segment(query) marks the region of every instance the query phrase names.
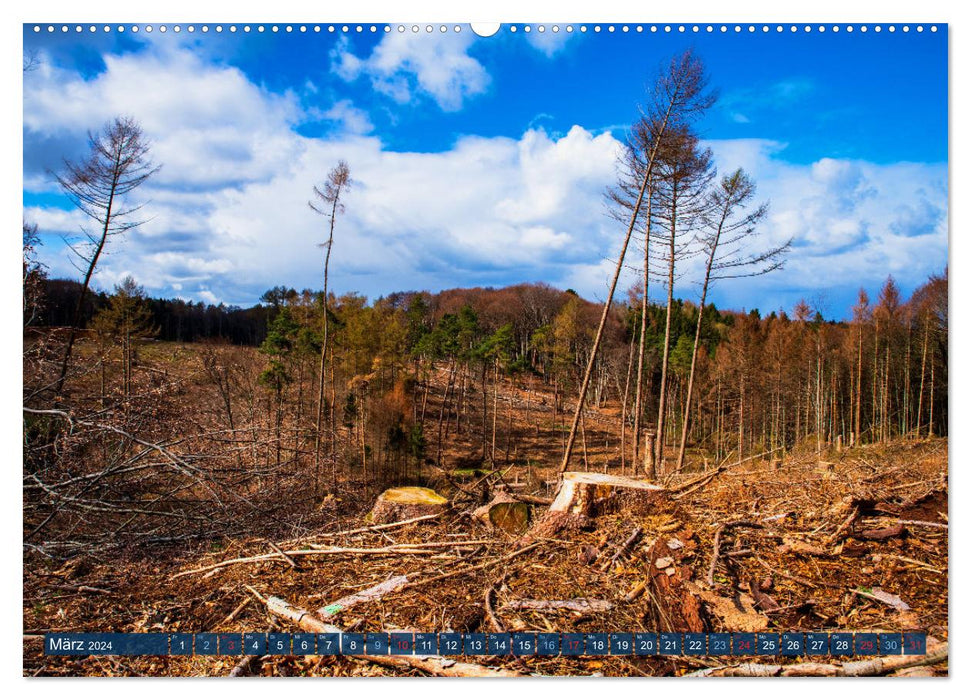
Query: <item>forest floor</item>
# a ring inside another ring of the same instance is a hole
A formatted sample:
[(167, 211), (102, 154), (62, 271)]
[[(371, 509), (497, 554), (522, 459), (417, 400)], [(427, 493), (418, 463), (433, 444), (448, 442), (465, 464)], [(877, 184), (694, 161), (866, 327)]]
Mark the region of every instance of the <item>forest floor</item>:
[[(692, 471), (660, 479), (668, 491), (645, 516), (622, 511), (596, 518), (588, 528), (530, 540), (489, 528), (471, 516), (473, 510), (498, 491), (533, 497), (533, 520), (541, 517), (557, 483), (557, 471), (570, 416), (553, 410), (551, 392), (502, 381), (497, 404), (495, 464), (479, 417), (471, 401), (459, 431), (453, 419), (444, 430), (441, 468), (433, 466), (445, 373), (441, 368), (432, 380), (426, 411), (427, 463), (399, 469), (400, 483), (430, 485), (450, 500), (450, 508), (438, 517), (386, 529), (376, 529), (364, 518), (382, 485), (356, 482), (316, 505), (302, 492), (279, 507), (295, 517), (285, 527), (240, 523), (240, 536), (217, 536), (172, 546), (132, 546), (120, 541), (64, 559), (26, 547), (23, 586), (24, 674), (28, 676), (225, 676), (237, 666), (237, 656), (59, 657), (43, 655), (43, 633), (60, 631), (169, 632), (301, 631), (292, 622), (269, 613), (265, 601), (272, 596), (310, 611), (347, 632), (406, 630), (433, 632), (828, 631), (924, 631), (930, 648), (940, 649), (948, 640), (948, 442), (942, 438), (901, 441), (818, 453), (806, 444), (778, 461), (763, 458), (717, 463), (692, 455)], [(513, 674), (634, 676), (733, 675), (743, 662), (778, 663), (765, 657), (501, 657), (467, 656), (462, 661)], [(173, 406), (213, 406), (194, 347), (159, 343), (143, 350), (142, 361), (162, 386), (179, 385)], [(250, 675), (333, 676), (423, 675), (423, 671), (392, 666), (372, 660), (332, 656), (269, 656), (253, 660), (245, 672)], [(617, 409), (609, 406), (586, 413), (573, 468), (621, 474)], [(840, 658), (787, 658), (762, 673), (839, 673)], [(332, 616), (320, 610), (345, 597), (403, 575), (408, 583), (378, 598), (346, 606)], [(947, 675), (946, 654), (941, 662), (893, 670), (896, 675)], [(90, 375), (88, 392), (96, 397), (96, 376)], [(258, 555), (259, 561), (227, 563)]]
[[(271, 595), (312, 611), (396, 576), (406, 576), (409, 584), (378, 599), (348, 606), (328, 620), (345, 631), (524, 631), (591, 632), (652, 630), (709, 631), (927, 631), (929, 648), (948, 639), (948, 526), (947, 441), (934, 439), (848, 449), (821, 464), (815, 454), (776, 465), (758, 459), (670, 482), (670, 494), (648, 515), (617, 514), (598, 518), (591, 529), (536, 541), (527, 552), (516, 538), (487, 529), (468, 515), (475, 504), (456, 491), (452, 510), (438, 518), (383, 530), (370, 529), (360, 516), (343, 518), (323, 530), (272, 545), (261, 537), (215, 540), (204, 547), (131, 551), (109, 557), (81, 556), (59, 565), (30, 562), (24, 577), (24, 675), (227, 676), (240, 660), (234, 656), (53, 658), (42, 654), (42, 633), (52, 631), (200, 632), (301, 631), (287, 621), (269, 616), (263, 599)], [(768, 663), (765, 658), (679, 657), (469, 657), (462, 660), (522, 674), (634, 676), (681, 675), (698, 671), (719, 675), (747, 660)], [(267, 657), (255, 660), (250, 672), (258, 675), (331, 676), (422, 675), (364, 660), (332, 656)], [(559, 601), (585, 599), (589, 610), (523, 610), (520, 601)], [(947, 674), (946, 659), (940, 664), (894, 671), (897, 675)], [(185, 573), (237, 558), (268, 554), (273, 558)], [(629, 552), (617, 552), (638, 527), (643, 535)], [(274, 545), (291, 552), (294, 565), (274, 553)], [(413, 543), (416, 553), (388, 551)], [(353, 548), (356, 552), (334, 552), (333, 547)]]

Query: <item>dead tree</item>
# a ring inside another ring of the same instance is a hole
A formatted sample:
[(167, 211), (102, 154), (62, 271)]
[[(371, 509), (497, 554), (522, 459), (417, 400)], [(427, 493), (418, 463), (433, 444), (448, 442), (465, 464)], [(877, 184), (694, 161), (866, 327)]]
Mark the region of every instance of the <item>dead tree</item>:
[(662, 143), (667, 137), (669, 130), (686, 125), (696, 118), (713, 103), (714, 96), (705, 92), (707, 81), (702, 63), (690, 50), (673, 59), (667, 69), (662, 72), (654, 86), (651, 105), (640, 121), (651, 134), (651, 148), (646, 158), (637, 196), (632, 204), (629, 222), (594, 341), (580, 388), (576, 406), (560, 469), (561, 474), (566, 471), (570, 461), (590, 380), (616, 289), (632, 234), (639, 218), (648, 186), (652, 179), (656, 160)]
[(791, 239), (782, 245), (747, 255), (744, 250), (750, 239), (758, 234), (756, 227), (764, 218), (768, 209), (767, 203), (747, 212), (743, 211), (755, 193), (755, 185), (743, 170), (739, 169), (722, 179), (710, 194), (705, 234), (702, 239), (702, 248), (707, 257), (698, 312), (684, 411), (681, 439), (676, 467), (676, 472), (682, 468), (685, 454), (698, 351), (705, 305), (710, 284), (717, 279), (755, 276), (765, 274), (780, 268), (784, 262), (783, 256), (791, 244)]
[[(320, 446), (321, 439), (325, 376), (325, 366), (328, 347), (328, 293), (329, 262), (331, 254), (336, 217), (345, 210), (340, 196), (348, 189), (351, 183), (348, 164), (343, 160), (339, 160), (337, 165), (329, 172), (322, 188), (314, 186), (313, 190), (318, 202), (307, 202), (311, 209), (326, 218), (328, 222), (328, 240), (320, 246), (325, 249), (323, 298), (323, 332), (318, 381), (318, 391), (315, 424), (314, 475), (315, 492), (319, 495)], [(336, 489), (336, 463), (333, 468), (333, 475)]]
[[(666, 266), (666, 281), (667, 295), (665, 329), (654, 455), (645, 455), (645, 467), (652, 475), (663, 465), (671, 346), (671, 329), (674, 299), (673, 294), (677, 261), (694, 255), (696, 251), (692, 250), (693, 240), (684, 241), (690, 232), (700, 227), (704, 210), (705, 193), (714, 175), (710, 150), (700, 148), (698, 136), (684, 128), (673, 134), (659, 159), (659, 218), (665, 233), (658, 235), (664, 242), (662, 258)], [(653, 466), (648, 462), (653, 458)]]
[(142, 207), (124, 202), (125, 197), (160, 169), (148, 159), (149, 145), (138, 122), (129, 117), (119, 117), (106, 125), (100, 134), (89, 134), (90, 153), (86, 160), (76, 163), (65, 161), (63, 171), (54, 175), (63, 192), (82, 213), (98, 225), (95, 231), (84, 230), (86, 241), (83, 248), (71, 247), (83, 263), (85, 272), (56, 384), (55, 393), (60, 393), (64, 383), (79, 328), (90, 282), (109, 237), (131, 230), (144, 222), (130, 218)]

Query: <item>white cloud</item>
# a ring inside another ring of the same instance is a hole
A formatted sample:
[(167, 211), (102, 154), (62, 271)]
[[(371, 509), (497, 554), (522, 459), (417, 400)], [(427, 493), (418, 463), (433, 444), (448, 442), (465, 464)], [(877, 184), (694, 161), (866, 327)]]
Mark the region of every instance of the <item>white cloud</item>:
[(385, 35), (367, 58), (361, 58), (351, 53), (348, 40), (343, 40), (333, 54), (335, 74), (348, 82), (363, 76), (368, 77), (376, 90), (403, 104), (413, 102), (418, 95), (430, 96), (443, 111), (458, 111), (468, 98), (484, 93), (490, 84), (490, 77), (483, 65), (467, 53), (475, 37), (471, 32), (423, 33), (417, 36), (394, 32)]
[[(90, 80), (43, 65), (41, 77), (25, 82), (25, 137), (30, 141), (64, 133), (78, 135), (122, 109), (141, 119), (164, 171), (136, 194), (151, 221), (110, 245), (96, 281), (105, 288), (130, 273), (152, 293), (228, 303), (251, 303), (270, 285), (320, 288), (325, 221), (306, 206), (312, 189), (340, 157), (349, 161), (354, 182), (336, 230), (331, 272), (334, 289), (376, 294), (399, 290), (543, 280), (603, 299), (623, 231), (604, 214), (603, 189), (613, 182), (618, 142), (608, 133), (596, 135), (577, 125), (559, 139), (533, 127), (517, 138), (465, 136), (446, 152), (391, 152), (367, 129), (366, 116), (345, 100), (329, 107), (329, 117), (344, 123), (345, 129), (322, 139), (303, 137), (292, 128), (303, 118), (292, 95), (276, 95), (252, 84), (236, 69), (209, 65), (177, 52), (107, 57), (107, 71)], [(752, 139), (710, 142), (722, 172), (743, 166), (758, 182), (760, 199), (772, 200), (764, 231), (768, 241), (796, 240), (785, 272), (758, 279), (720, 285), (727, 297), (737, 293), (751, 306), (756, 298), (773, 299), (784, 292), (850, 284), (876, 286), (890, 273), (913, 285), (940, 268), (947, 255), (946, 164), (880, 164), (824, 157), (806, 165), (785, 162), (785, 143)], [(33, 206), (26, 213), (44, 232), (76, 234), (82, 221), (76, 212)], [(42, 252), (54, 275), (77, 276), (62, 247), (51, 243)], [(686, 267), (681, 293), (691, 294), (692, 267)], [(31, 192), (46, 188), (34, 178), (25, 185)]]
[(941, 269), (948, 255), (947, 203), (947, 164), (907, 163), (878, 164), (859, 160), (822, 158), (808, 165), (791, 164), (783, 160), (785, 145), (772, 141), (743, 140), (709, 142), (722, 172), (741, 165), (757, 181), (759, 199), (770, 201), (769, 214), (763, 228), (769, 241), (781, 242), (791, 237), (795, 243), (784, 273), (766, 278), (758, 284), (774, 284), (787, 287), (820, 288), (853, 285), (876, 286), (890, 274), (909, 284), (916, 284)]
[(24, 128), (36, 138), (81, 137), (89, 130), (96, 129), (117, 115), (130, 115), (138, 119), (152, 145), (153, 158), (165, 165), (153, 183), (203, 189), (260, 180), (279, 170), (291, 159), (293, 143), (288, 131), (301, 115), (294, 94), (277, 95), (254, 85), (236, 68), (206, 64), (192, 51), (155, 47), (136, 53), (104, 56), (106, 70), (87, 81), (78, 74), (57, 68), (51, 61), (43, 61), (24, 86)]
[(534, 30), (525, 35), (529, 44), (549, 58), (551, 58), (562, 50), (570, 38), (577, 35), (575, 32), (567, 32), (561, 29), (559, 32), (553, 32), (551, 27), (547, 26), (545, 31), (541, 32)]
[(372, 132), (374, 127), (366, 111), (355, 107), (349, 99), (338, 100), (331, 108), (322, 113), (323, 119), (339, 122), (346, 131), (353, 134), (366, 134)]

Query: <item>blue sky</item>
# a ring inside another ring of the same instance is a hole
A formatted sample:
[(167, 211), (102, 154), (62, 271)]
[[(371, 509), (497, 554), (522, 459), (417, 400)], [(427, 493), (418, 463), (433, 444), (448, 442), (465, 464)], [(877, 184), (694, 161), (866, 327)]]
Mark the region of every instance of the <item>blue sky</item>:
[[(24, 75), (24, 206), (45, 237), (43, 257), (53, 274), (77, 277), (60, 237), (77, 235), (84, 222), (68, 208), (45, 171), (84, 153), (85, 135), (119, 112), (139, 118), (164, 169), (136, 194), (152, 220), (111, 245), (95, 282), (105, 289), (130, 273), (153, 294), (249, 305), (269, 286), (321, 287), (323, 221), (305, 205), (313, 186), (340, 157), (348, 160), (355, 183), (336, 231), (330, 278), (336, 289), (375, 296), (393, 291), (543, 280), (602, 300), (622, 232), (606, 214), (602, 193), (613, 182), (616, 152), (657, 67), (675, 53), (692, 46), (705, 62), (720, 99), (698, 126), (722, 171), (744, 166), (771, 207), (762, 235), (767, 243), (795, 238), (786, 270), (759, 279), (720, 282), (711, 295), (719, 307), (789, 309), (800, 297), (819, 302), (828, 316), (843, 317), (861, 284), (873, 291), (892, 273), (906, 293), (947, 264), (947, 30), (936, 31), (798, 32), (704, 32), (593, 32), (501, 32), (487, 39), (454, 32), (333, 32), (172, 33), (36, 32), (27, 24), (23, 41), (39, 58), (38, 68)], [(694, 262), (686, 265), (675, 292), (689, 298), (696, 295)]]

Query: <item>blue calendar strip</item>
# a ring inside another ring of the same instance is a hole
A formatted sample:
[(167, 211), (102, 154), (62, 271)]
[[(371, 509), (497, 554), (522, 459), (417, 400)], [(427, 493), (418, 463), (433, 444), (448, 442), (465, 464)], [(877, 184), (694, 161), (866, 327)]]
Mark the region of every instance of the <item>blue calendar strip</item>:
[(120, 656), (169, 655), (362, 655), (523, 656), (542, 657), (565, 656), (756, 656), (783, 657), (812, 656), (856, 657), (898, 655), (922, 655), (926, 653), (926, 634), (917, 632), (897, 633), (842, 632), (684, 633), (673, 632), (571, 633), (520, 632), (512, 633), (443, 633), (379, 632), (348, 634), (267, 633), (49, 633), (45, 635), (44, 653), (54, 656), (116, 655)]

